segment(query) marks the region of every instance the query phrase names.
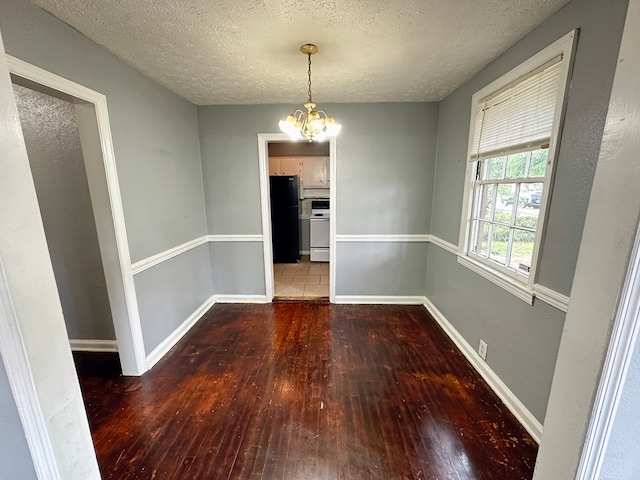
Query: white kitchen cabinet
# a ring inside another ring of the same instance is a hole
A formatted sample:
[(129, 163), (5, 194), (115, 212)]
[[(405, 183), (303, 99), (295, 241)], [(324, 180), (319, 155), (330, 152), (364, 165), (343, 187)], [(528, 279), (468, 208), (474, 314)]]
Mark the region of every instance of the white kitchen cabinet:
[(280, 157), (280, 164), (282, 172), (282, 175), (300, 175), (300, 162), (298, 158), (292, 157)]
[(300, 161), (299, 157), (269, 157), (269, 175), (282, 175), (287, 176), (296, 175), (300, 175)]
[(324, 189), (329, 188), (330, 179), (329, 168), (329, 157), (311, 156), (306, 157), (269, 157), (269, 175), (300, 175), (301, 187), (309, 189)]
[(280, 165), (279, 158), (274, 157), (270, 157), (269, 160), (269, 175), (279, 175), (280, 169)]
[(301, 179), (302, 185), (306, 188), (329, 188), (329, 157), (303, 157), (301, 163)]

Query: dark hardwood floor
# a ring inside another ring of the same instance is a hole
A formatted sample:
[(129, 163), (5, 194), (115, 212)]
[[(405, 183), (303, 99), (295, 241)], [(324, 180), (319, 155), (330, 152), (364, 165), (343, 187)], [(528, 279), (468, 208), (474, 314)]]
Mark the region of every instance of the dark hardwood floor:
[(120, 376), (116, 355), (79, 353), (75, 357), (102, 476), (106, 479), (416, 479), (531, 479), (538, 446), (482, 380), (422, 306), (362, 306), (283, 302), (264, 305), (217, 304), (151, 372), (139, 378)]

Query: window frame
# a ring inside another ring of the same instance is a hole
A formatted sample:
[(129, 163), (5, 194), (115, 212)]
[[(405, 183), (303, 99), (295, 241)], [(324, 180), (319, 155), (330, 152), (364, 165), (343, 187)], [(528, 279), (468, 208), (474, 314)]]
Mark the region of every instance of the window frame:
[[(466, 168), (458, 252), (458, 262), (528, 303), (533, 304), (534, 286), (537, 280), (538, 266), (542, 253), (542, 246), (546, 232), (548, 207), (552, 193), (555, 168), (566, 106), (577, 35), (577, 31), (573, 30), (541, 51), (475, 93), (472, 97), (467, 155), (465, 159)], [(544, 177), (536, 177), (542, 180), (543, 188), (539, 211), (530, 270), (528, 276), (514, 272), (488, 259), (485, 259), (472, 251), (472, 233), (476, 224), (474, 220), (474, 197), (476, 189), (478, 170), (481, 166), (483, 160), (472, 160), (477, 112), (484, 99), (521, 79), (534, 70), (561, 54), (558, 94), (548, 151), (547, 165)]]

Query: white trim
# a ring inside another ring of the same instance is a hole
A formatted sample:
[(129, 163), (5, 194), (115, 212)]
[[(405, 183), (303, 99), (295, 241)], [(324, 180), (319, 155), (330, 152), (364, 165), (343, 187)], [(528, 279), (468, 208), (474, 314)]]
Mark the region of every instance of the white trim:
[(212, 295), (202, 304), (179, 326), (146, 357), (147, 365), (147, 369), (150, 369), (168, 353), (197, 322), (215, 303), (267, 303), (271, 300), (264, 295)]
[(330, 226), (329, 273), (329, 301), (333, 303), (336, 301), (336, 269), (337, 263), (336, 259), (337, 251), (337, 163), (337, 139), (334, 137), (329, 140), (330, 156), (329, 164), (330, 174), (329, 192), (330, 204), (330, 217), (329, 222)]
[(137, 262), (131, 265), (133, 276), (152, 267), (172, 258), (204, 244), (210, 241), (206, 235), (189, 241), (175, 247), (169, 249)]
[(119, 351), (123, 374), (128, 375), (140, 375), (144, 372), (146, 367), (144, 343), (136, 292), (131, 265), (130, 254), (115, 158), (109, 121), (106, 98), (102, 94), (100, 99), (95, 102), (96, 113), (101, 142), (109, 198), (112, 214), (121, 274), (128, 317), (126, 328), (118, 322), (114, 323), (117, 340), (122, 336), (129, 337), (124, 339), (124, 345), (119, 341)]
[(559, 293), (549, 288), (539, 284), (533, 284), (533, 293), (536, 298), (566, 313), (568, 309), (569, 301), (569, 297), (565, 295)]
[(431, 235), (423, 234), (365, 234), (363, 235), (336, 235), (336, 242), (341, 243), (396, 243), (419, 242), (431, 242)]
[[(263, 252), (265, 279), (265, 295), (269, 302), (273, 299), (275, 287), (274, 282), (271, 221), (269, 186), (268, 151), (268, 142), (273, 141), (291, 141), (290, 137), (283, 133), (258, 133), (258, 154), (260, 187), (261, 209)], [(330, 205), (330, 265), (329, 269), (330, 281), (330, 302), (334, 302), (335, 292), (335, 283), (336, 237), (335, 233), (336, 225), (336, 149), (336, 138), (328, 138), (330, 153), (330, 187), (329, 191)]]
[(94, 103), (105, 96), (79, 84), (33, 65), (6, 53), (6, 57), (10, 73), (56, 90), (75, 97), (84, 99), (90, 102)]
[(263, 241), (263, 235), (259, 234), (227, 235), (205, 235), (194, 239), (134, 263), (131, 267), (133, 275), (135, 275), (149, 268), (150, 268), (208, 242), (259, 242)]
[(208, 242), (262, 242), (264, 238), (263, 234), (242, 234), (238, 235), (230, 234), (216, 234), (212, 235), (209, 235), (206, 237)]
[(259, 177), (261, 204), (261, 217), (263, 241), (263, 252), (265, 283), (265, 294), (269, 301), (274, 297), (275, 286), (274, 281), (272, 241), (269, 184), (268, 141), (285, 141), (290, 139), (286, 134), (258, 134), (258, 155)]
[[(258, 242), (263, 241), (263, 235), (257, 234), (233, 235), (225, 235), (219, 234), (202, 236), (142, 260), (132, 265), (132, 273), (135, 275), (145, 270), (208, 242)], [(457, 246), (434, 235), (426, 234), (411, 234), (407, 235), (399, 234), (368, 234), (364, 235), (335, 235), (336, 243), (416, 243), (427, 242), (436, 245), (453, 254), (457, 254)], [(515, 293), (519, 287), (508, 280), (492, 275), (484, 269), (479, 268), (477, 273), (504, 288), (508, 290), (513, 288), (514, 294), (531, 305), (533, 296), (565, 312), (567, 312), (569, 297), (561, 294), (539, 284), (534, 285), (533, 293)], [(223, 301), (244, 303), (248, 302), (255, 303), (264, 303), (263, 296), (228, 295), (229, 300), (218, 300)], [(469, 262), (468, 258), (460, 257), (460, 263)], [(368, 301), (364, 302), (357, 301), (345, 303), (373, 303)], [(475, 266), (468, 266), (471, 270), (476, 271)], [(301, 250), (301, 254), (309, 253)], [(249, 297), (253, 300), (245, 300)]]
[(501, 287), (508, 290), (529, 304), (533, 304), (533, 297), (538, 299), (566, 313), (568, 308), (569, 297), (559, 293), (549, 288), (539, 284), (534, 284), (531, 292), (526, 291), (518, 284), (514, 283), (507, 277), (501, 278), (480, 267), (476, 267), (468, 257), (458, 255), (458, 246), (444, 240), (434, 235), (429, 235), (429, 242), (453, 254), (458, 256), (458, 261), (468, 268)]
[(607, 355), (594, 405), (592, 416), (580, 462), (576, 479), (581, 480), (590, 480), (599, 478), (612, 428), (615, 420), (617, 408), (621, 398), (625, 381), (640, 331), (640, 228), (636, 235), (627, 273), (615, 319)]
[[(109, 245), (114, 243), (117, 259), (106, 262), (103, 256), (103, 262), (112, 312), (119, 311), (122, 302), (128, 318), (114, 317), (114, 325), (119, 345), (120, 359), (124, 374), (129, 375), (141, 375), (145, 370), (146, 366), (144, 345), (137, 300), (131, 265), (130, 255), (111, 133), (106, 97), (99, 93), (9, 55), (5, 55), (11, 73), (44, 86), (51, 88), (94, 104), (100, 141), (110, 207), (115, 238), (101, 238), (101, 229), (97, 228), (100, 242)], [(88, 178), (91, 187), (93, 179)]]
[(471, 364), (475, 369), (479, 373), (507, 407), (530, 434), (538, 444), (542, 436), (543, 426), (531, 413), (526, 407), (478, 354), (474, 349), (426, 296), (423, 300), (425, 307)]
[[(465, 178), (459, 237), (458, 259), (460, 263), (530, 304), (532, 304), (532, 293), (535, 274), (546, 228), (546, 220), (555, 174), (555, 160), (559, 143), (561, 125), (566, 107), (570, 73), (572, 68), (577, 36), (577, 31), (573, 30), (478, 91), (472, 96)], [(538, 217), (538, 228), (536, 232), (531, 263), (531, 272), (521, 287), (509, 279), (506, 267), (497, 266), (493, 267), (488, 263), (472, 259), (469, 253), (469, 244), (472, 225), (472, 214), (475, 171), (476, 162), (467, 160), (472, 157), (476, 113), (482, 99), (517, 80), (558, 55), (563, 55), (554, 123), (550, 141), (548, 161), (544, 179), (544, 189)]]
[(79, 339), (69, 339), (70, 346), (72, 351), (101, 352), (117, 352), (117, 341), (113, 340), (101, 340)]
[(482, 264), (473, 260), (466, 256), (458, 254), (458, 262), (476, 273), (524, 301), (530, 305), (533, 305), (533, 293), (527, 290), (525, 285), (520, 283), (506, 275), (502, 275), (500, 272), (489, 270)]
[(434, 235), (429, 235), (429, 242), (443, 249), (452, 254), (457, 255), (458, 253), (458, 246), (443, 239)]
[(54, 449), (47, 422), (44, 418), (19, 325), (8, 288), (1, 257), (0, 259), (0, 350), (11, 388), (29, 447), (37, 477), (41, 479), (50, 479), (55, 480), (62, 479), (57, 463)]
[(310, 255), (310, 250), (300, 250), (300, 255)]
[(424, 302), (424, 297), (420, 296), (386, 296), (364, 295), (335, 295), (335, 303), (340, 304), (387, 304), (410, 305), (422, 305)]
[(215, 302), (218, 303), (268, 303), (272, 300), (265, 295), (253, 295), (231, 294), (219, 294), (215, 296)]
[(213, 295), (206, 300), (180, 325), (169, 335), (150, 353), (146, 357), (146, 367), (148, 371), (168, 353), (175, 344), (179, 341), (216, 302), (216, 299)]

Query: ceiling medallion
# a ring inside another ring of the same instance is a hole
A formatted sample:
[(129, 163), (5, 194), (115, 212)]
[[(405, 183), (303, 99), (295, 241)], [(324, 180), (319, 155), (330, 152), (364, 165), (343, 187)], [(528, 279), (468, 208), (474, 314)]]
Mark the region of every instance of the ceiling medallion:
[(306, 139), (309, 141), (323, 141), (328, 138), (336, 136), (341, 129), (341, 125), (336, 123), (334, 119), (321, 110), (314, 110), (316, 106), (312, 99), (311, 86), (311, 55), (318, 53), (318, 47), (313, 44), (305, 44), (300, 47), (300, 51), (304, 54), (308, 56), (308, 100), (304, 105), (306, 112), (299, 109), (292, 114), (288, 115), (286, 119), (279, 122), (280, 129), (294, 140)]

